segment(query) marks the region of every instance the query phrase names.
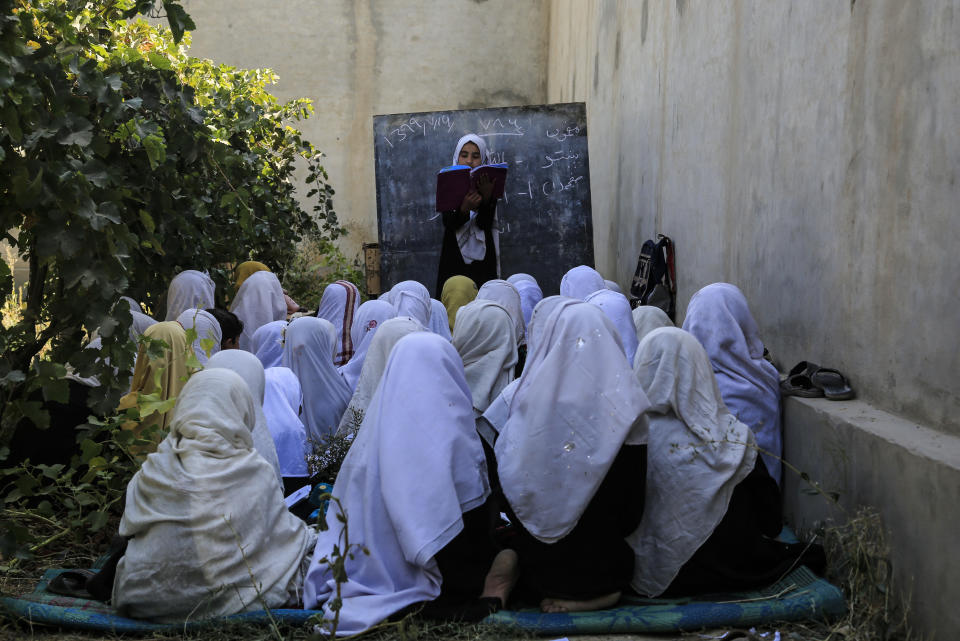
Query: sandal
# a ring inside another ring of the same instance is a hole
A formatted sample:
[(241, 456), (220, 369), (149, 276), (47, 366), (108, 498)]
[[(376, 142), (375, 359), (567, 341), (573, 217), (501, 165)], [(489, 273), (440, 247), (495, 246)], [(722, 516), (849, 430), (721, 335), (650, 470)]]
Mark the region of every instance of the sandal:
[(824, 396), (829, 400), (846, 400), (854, 398), (854, 393), (845, 376), (836, 369), (826, 368), (819, 368), (810, 376), (810, 380), (813, 385), (823, 390)]
[(92, 597), (86, 588), (87, 581), (91, 578), (96, 575), (96, 572), (80, 569), (82, 570), (67, 570), (59, 574), (51, 580), (46, 587), (47, 591), (58, 595), (90, 600)]
[(780, 382), (780, 388), (782, 396), (792, 396), (812, 398), (824, 396), (824, 391), (813, 383), (811, 379), (812, 374), (820, 369), (819, 365), (806, 361), (802, 361), (792, 368), (786, 378)]

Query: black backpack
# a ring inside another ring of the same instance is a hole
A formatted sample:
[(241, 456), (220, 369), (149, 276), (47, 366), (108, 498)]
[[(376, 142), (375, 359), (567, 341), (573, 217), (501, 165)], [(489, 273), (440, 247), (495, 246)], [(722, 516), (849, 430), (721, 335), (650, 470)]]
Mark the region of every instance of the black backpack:
[(642, 246), (636, 270), (630, 290), (632, 307), (643, 305), (651, 305), (661, 308), (669, 317), (671, 321), (675, 321), (676, 303), (676, 286), (674, 244), (670, 238), (658, 233), (657, 240), (647, 240)]

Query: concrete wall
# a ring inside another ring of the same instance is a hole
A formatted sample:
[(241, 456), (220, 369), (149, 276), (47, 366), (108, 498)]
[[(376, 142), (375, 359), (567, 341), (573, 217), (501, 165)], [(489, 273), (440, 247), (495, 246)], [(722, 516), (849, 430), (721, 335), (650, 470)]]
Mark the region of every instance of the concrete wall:
[(302, 126), (305, 136), (329, 156), (324, 164), (336, 193), (334, 200), (336, 212), (350, 232), (342, 245), (349, 257), (358, 253), (362, 242), (377, 242), (373, 164), (372, 115), (438, 109), (458, 109), (544, 103), (545, 99), (548, 5), (540, 0), (464, 0), (437, 2), (417, 2), (406, 0), (285, 0), (269, 3), (253, 0), (232, 0), (228, 3), (186, 0), (183, 4), (197, 25), (190, 54), (241, 67), (268, 67), (281, 77), (273, 92), (282, 99), (310, 97), (317, 113)]
[(960, 238), (958, 167), (960, 160), (960, 0), (808, 2), (622, 0), (618, 1), (552, 0), (547, 101), (587, 101), (595, 246), (599, 270), (627, 285), (642, 241), (662, 231), (676, 240), (681, 309), (700, 286), (722, 279), (744, 289), (766, 342), (785, 368), (806, 359), (846, 371), (862, 399), (950, 434), (960, 434), (960, 395), (954, 379), (960, 367), (957, 331), (960, 327), (960, 262), (955, 257)]

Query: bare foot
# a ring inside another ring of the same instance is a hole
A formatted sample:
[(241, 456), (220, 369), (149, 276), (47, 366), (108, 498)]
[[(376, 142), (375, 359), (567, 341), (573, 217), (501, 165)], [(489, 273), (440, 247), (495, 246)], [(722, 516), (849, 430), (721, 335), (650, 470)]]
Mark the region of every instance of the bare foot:
[(556, 613), (586, 611), (604, 609), (614, 605), (620, 600), (621, 592), (618, 591), (610, 594), (587, 600), (571, 600), (547, 598), (542, 600), (540, 606), (542, 612), (551, 613)]
[(515, 551), (506, 549), (499, 552), (493, 561), (485, 579), (484, 588), (480, 598), (495, 597), (501, 599), (501, 604), (505, 606), (510, 593), (519, 578), (518, 557)]

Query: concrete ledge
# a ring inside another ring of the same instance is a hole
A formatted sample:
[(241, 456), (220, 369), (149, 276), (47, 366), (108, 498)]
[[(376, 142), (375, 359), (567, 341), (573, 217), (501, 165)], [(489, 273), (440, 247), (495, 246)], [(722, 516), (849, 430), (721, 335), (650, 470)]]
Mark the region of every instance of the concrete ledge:
[(803, 492), (810, 487), (796, 473), (784, 471), (785, 513), (788, 523), (799, 529), (811, 529), (829, 519), (839, 523), (863, 505), (878, 508), (888, 535), (896, 587), (911, 594), (911, 623), (928, 638), (948, 640), (960, 629), (960, 517), (960, 438), (944, 434), (892, 415), (860, 401), (834, 401), (790, 397), (784, 403), (784, 459), (819, 483), (825, 491), (838, 491), (841, 510), (822, 497)]

